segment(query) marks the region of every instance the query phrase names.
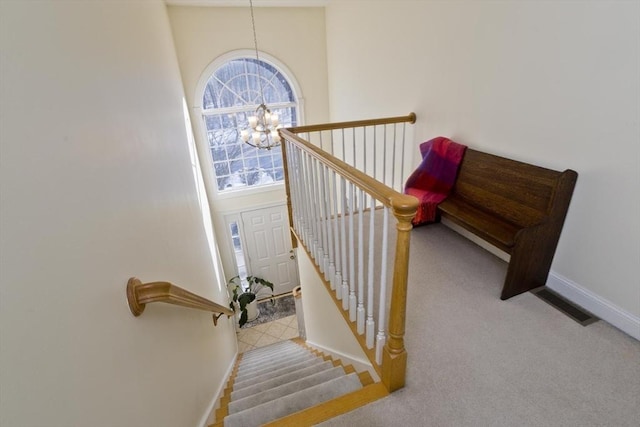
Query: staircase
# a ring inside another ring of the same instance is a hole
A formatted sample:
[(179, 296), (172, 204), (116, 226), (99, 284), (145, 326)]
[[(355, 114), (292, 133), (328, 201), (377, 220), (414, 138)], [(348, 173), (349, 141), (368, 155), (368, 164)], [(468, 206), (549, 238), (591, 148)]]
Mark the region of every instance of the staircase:
[(250, 427), (264, 425), (291, 426), (311, 425), (344, 413), (387, 395), (387, 391), (381, 383), (375, 383), (369, 372), (357, 373), (351, 365), (345, 366), (320, 352), (307, 347), (301, 339), (294, 339), (273, 344), (243, 353), (237, 362), (221, 401), (220, 407), (216, 412), (216, 423), (209, 427)]

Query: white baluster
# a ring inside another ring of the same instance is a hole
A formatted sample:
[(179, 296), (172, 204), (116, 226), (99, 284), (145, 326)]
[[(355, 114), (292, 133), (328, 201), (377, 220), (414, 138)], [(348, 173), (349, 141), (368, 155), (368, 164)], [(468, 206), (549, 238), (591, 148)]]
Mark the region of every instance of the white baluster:
[(327, 248), (326, 218), (326, 207), (324, 199), (325, 190), (324, 166), (320, 161), (317, 161), (319, 170), (318, 175), (318, 208), (320, 223), (319, 221), (320, 228), (322, 255), (319, 260), (320, 271), (324, 273), (325, 280), (327, 280), (328, 257)]
[(378, 314), (378, 331), (376, 339), (376, 363), (381, 364), (382, 362), (382, 352), (386, 339), (386, 334), (385, 330), (386, 324), (386, 299), (387, 277), (386, 269), (387, 265), (388, 227), (389, 208), (385, 206), (383, 209), (383, 236), (381, 254), (380, 296)]
[(353, 158), (352, 166), (356, 168), (357, 168), (356, 151), (356, 141), (355, 128), (353, 128), (352, 131), (352, 160)]
[(346, 237), (346, 225), (347, 203), (347, 194), (346, 179), (341, 176), (341, 189), (340, 193), (342, 197), (342, 203), (340, 219), (341, 225), (341, 231), (340, 235), (341, 241), (341, 255), (342, 283), (341, 290), (337, 291), (337, 299), (343, 299), (343, 309), (346, 309), (345, 304), (347, 300), (348, 292), (347, 272), (348, 267), (347, 262)]
[(378, 126), (374, 126), (373, 129), (373, 140), (374, 140), (373, 144), (374, 148), (373, 153), (373, 158), (374, 168), (373, 177), (377, 180), (378, 180), (377, 173), (378, 168), (377, 161), (377, 132)]
[(356, 198), (355, 185), (350, 182), (350, 199), (351, 203), (349, 220), (350, 228), (349, 235), (350, 255), (349, 300), (348, 304), (349, 310), (349, 317), (352, 322), (356, 320), (356, 311), (357, 305), (356, 295), (355, 256), (355, 249), (354, 232), (355, 234), (354, 218), (356, 211), (356, 206), (352, 206), (356, 204), (355, 196)]
[(387, 179), (386, 170), (388, 156), (387, 155), (387, 124), (383, 125), (383, 136), (384, 134), (383, 141), (383, 172), (382, 181), (386, 186), (388, 181)]
[(315, 184), (315, 180), (314, 161), (312, 157), (308, 156), (309, 176), (309, 182), (310, 186), (309, 191), (309, 200), (310, 218), (312, 234), (312, 239), (310, 248), (312, 257), (317, 265), (318, 238), (317, 217), (316, 213), (315, 196), (316, 189)]
[(307, 236), (307, 250), (313, 255), (312, 249), (314, 236), (313, 235), (313, 227), (311, 205), (311, 194), (309, 190), (311, 183), (309, 164), (310, 159), (307, 153), (303, 151), (303, 162), (305, 181), (305, 188), (302, 189), (305, 201), (305, 232)]
[(321, 184), (318, 169), (318, 163), (317, 159), (313, 158), (313, 172), (314, 204), (314, 208), (316, 232), (316, 255), (315, 260), (320, 272), (324, 272), (324, 264), (323, 262), (324, 258), (323, 237), (321, 219), (321, 209), (320, 190)]
[(364, 329), (365, 312), (364, 305), (364, 228), (364, 213), (363, 208), (365, 203), (364, 196), (364, 191), (360, 188), (359, 193), (358, 220), (358, 277), (357, 300), (357, 330), (358, 334), (364, 334)]
[(396, 173), (395, 169), (396, 161), (396, 153), (397, 149), (396, 144), (397, 139), (396, 136), (396, 129), (397, 127), (395, 123), (393, 125), (393, 145), (392, 164), (394, 168), (392, 171), (392, 179), (391, 188), (392, 188), (397, 190), (395, 183)]
[[(405, 179), (404, 170), (406, 160), (405, 156), (405, 152), (406, 130), (406, 123), (403, 123), (402, 134), (402, 155), (401, 170), (400, 174), (401, 180), (401, 186), (402, 186)], [(401, 191), (403, 190), (398, 190)]]
[(332, 195), (332, 204), (333, 208), (332, 212), (333, 218), (332, 223), (333, 227), (334, 245), (335, 271), (333, 279), (337, 292), (340, 292), (339, 288), (341, 287), (342, 276), (341, 271), (340, 245), (339, 224), (338, 193), (338, 177), (335, 171), (332, 171), (332, 186), (333, 190)]
[(342, 161), (346, 162), (346, 155), (345, 151), (346, 147), (345, 135), (344, 128), (342, 130)]
[(367, 302), (366, 339), (366, 346), (370, 349), (374, 347), (375, 324), (373, 317), (373, 309), (374, 303), (373, 299), (374, 293), (374, 258), (376, 242), (375, 241), (375, 215), (376, 199), (370, 196), (370, 206), (369, 241), (369, 251), (368, 272), (367, 277), (368, 281)]
[(306, 183), (304, 173), (304, 169), (302, 163), (302, 152), (300, 149), (296, 149), (296, 157), (298, 172), (297, 192), (299, 217), (298, 220), (298, 234), (303, 241), (307, 244), (306, 235), (306, 214), (305, 207), (306, 201), (303, 193), (301, 190), (303, 184)]
[(330, 153), (332, 155), (334, 155), (334, 129), (330, 130), (330, 142), (331, 140)]
[(297, 164), (298, 176), (296, 185), (297, 189), (298, 209), (298, 236), (302, 239), (306, 246), (307, 241), (306, 238), (306, 215), (305, 206), (306, 202), (303, 194), (301, 190), (303, 184), (307, 183), (304, 178), (304, 169), (302, 163), (302, 154), (301, 150), (296, 148), (296, 160)]
[(331, 231), (332, 233), (331, 218), (331, 208), (329, 192), (331, 188), (330, 183), (329, 169), (325, 164), (323, 167), (324, 191), (323, 190), (324, 218), (325, 232), (326, 240), (324, 241), (325, 255), (325, 280), (330, 281), (335, 273), (335, 268), (333, 264), (333, 249)]
[[(308, 191), (302, 191), (301, 194), (303, 198), (304, 208), (304, 239), (307, 250), (310, 251), (312, 242), (311, 233), (310, 221), (309, 204), (309, 195)], [(305, 188), (308, 188), (309, 184), (309, 178), (307, 160), (307, 154), (301, 150), (301, 160), (302, 174)]]
[(363, 171), (366, 175), (367, 173), (367, 145), (366, 130), (366, 126), (363, 126), (363, 146), (364, 162), (364, 166)]
[(291, 200), (293, 225), (294, 229), (299, 236), (301, 236), (300, 231), (300, 203), (298, 189), (299, 191), (300, 174), (296, 162), (298, 150), (288, 141), (286, 140), (288, 157), (287, 155), (289, 166), (289, 183)]

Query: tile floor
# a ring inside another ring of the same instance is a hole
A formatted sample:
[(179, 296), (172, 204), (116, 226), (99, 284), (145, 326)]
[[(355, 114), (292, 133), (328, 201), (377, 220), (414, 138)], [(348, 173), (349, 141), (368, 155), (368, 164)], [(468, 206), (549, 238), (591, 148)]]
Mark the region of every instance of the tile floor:
[(270, 322), (264, 323), (247, 329), (243, 328), (237, 331), (239, 353), (289, 339), (294, 338), (299, 336), (297, 320), (296, 314)]

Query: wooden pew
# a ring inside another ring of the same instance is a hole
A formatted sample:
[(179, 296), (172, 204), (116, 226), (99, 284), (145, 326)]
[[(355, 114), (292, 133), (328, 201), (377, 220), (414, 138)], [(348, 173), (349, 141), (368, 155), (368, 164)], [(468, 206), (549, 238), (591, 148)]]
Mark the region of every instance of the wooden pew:
[(570, 169), (560, 172), (505, 158), (467, 148), (459, 170), (457, 181), (449, 197), (438, 206), (438, 215), (448, 219), (511, 255), (501, 296), (503, 300), (537, 287), (545, 285), (577, 178), (577, 173)]

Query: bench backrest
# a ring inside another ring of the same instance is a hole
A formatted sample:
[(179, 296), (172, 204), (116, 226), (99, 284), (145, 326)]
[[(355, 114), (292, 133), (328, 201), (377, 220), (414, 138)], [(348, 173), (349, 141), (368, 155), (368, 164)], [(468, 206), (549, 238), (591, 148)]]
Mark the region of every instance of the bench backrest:
[[(549, 215), (557, 198), (570, 199), (577, 174), (570, 170), (560, 172), (509, 159), (467, 148), (459, 172), (453, 193), (467, 201), (520, 226), (531, 226), (539, 223)], [(570, 188), (564, 188), (567, 181), (563, 176), (569, 174)], [(565, 203), (560, 201), (565, 207), (565, 214), (568, 206), (568, 199)]]

